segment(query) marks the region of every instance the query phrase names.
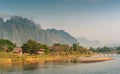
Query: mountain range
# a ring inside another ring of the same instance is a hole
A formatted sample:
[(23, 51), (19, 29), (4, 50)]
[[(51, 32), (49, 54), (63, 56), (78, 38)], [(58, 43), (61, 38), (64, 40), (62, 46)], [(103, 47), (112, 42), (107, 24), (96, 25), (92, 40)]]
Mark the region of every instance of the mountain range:
[(72, 36), (68, 33), (63, 30), (59, 30), (52, 28), (54, 29), (43, 29), (42, 30), (41, 25), (37, 24), (32, 20), (27, 19), (29, 18), (25, 18), (18, 16), (11, 16), (10, 18), (5, 21), (4, 20), (1, 16), (0, 19), (0, 39), (6, 39), (11, 40), (11, 41), (19, 46), (20, 46), (27, 41), (27, 40), (32, 39), (38, 42), (49, 45), (53, 45), (55, 43), (59, 43), (72, 45), (74, 43), (80, 43), (80, 45), (87, 47), (98, 47), (102, 46), (102, 43), (96, 40), (95, 41), (91, 41), (86, 38), (83, 37), (79, 38), (76, 39), (76, 38)]
[(84, 37), (79, 37), (81, 38), (77, 38), (78, 41), (80, 45), (87, 47), (94, 47), (94, 48), (103, 46), (103, 44), (99, 41), (97, 40), (91, 41)]
[(8, 18), (5, 22), (4, 20), (1, 16), (0, 21), (0, 38), (2, 39), (6, 39), (10, 40), (14, 43), (15, 43), (19, 46), (20, 46), (27, 41), (27, 40), (32, 39), (38, 42), (46, 44), (51, 45), (55, 43), (59, 43), (68, 44), (70, 45), (74, 43), (77, 43), (77, 39), (72, 36), (63, 30), (49, 29), (45, 29), (47, 30), (42, 29), (40, 25), (35, 23), (35, 22), (26, 18), (25, 18), (18, 16), (12, 16), (12, 18), (11, 16), (9, 20)]

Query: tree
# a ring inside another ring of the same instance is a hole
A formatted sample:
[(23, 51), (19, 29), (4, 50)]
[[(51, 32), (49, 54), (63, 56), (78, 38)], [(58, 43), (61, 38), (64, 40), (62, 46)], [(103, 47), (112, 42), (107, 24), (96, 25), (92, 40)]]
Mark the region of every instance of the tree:
[(120, 53), (120, 47), (117, 47), (116, 49), (117, 53)]
[(76, 51), (78, 49), (79, 43), (74, 43), (72, 47), (73, 50)]
[(78, 46), (77, 51), (81, 53), (82, 54), (88, 53), (90, 51), (88, 49), (82, 46)]
[(90, 47), (89, 50), (95, 52), (95, 49), (92, 47)]
[(27, 42), (22, 45), (23, 53), (28, 53), (32, 54), (37, 52), (39, 48), (39, 46), (37, 42), (33, 40), (28, 40)]
[(16, 44), (14, 44), (9, 40), (4, 39), (0, 39), (0, 51), (3, 51), (10, 52), (14, 49), (15, 45)]

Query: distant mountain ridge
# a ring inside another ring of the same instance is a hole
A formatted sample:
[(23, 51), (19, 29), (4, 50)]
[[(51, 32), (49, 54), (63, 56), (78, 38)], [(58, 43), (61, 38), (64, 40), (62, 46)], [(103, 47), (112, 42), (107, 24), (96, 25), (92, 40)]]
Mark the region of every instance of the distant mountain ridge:
[(116, 42), (118, 43), (108, 44), (105, 46), (112, 47), (120, 47), (120, 42)]
[(97, 47), (101, 47), (102, 45), (102, 43), (97, 40), (91, 41), (84, 37), (79, 37), (81, 38), (77, 38), (78, 41), (80, 45), (87, 47), (92, 47), (96, 48)]
[(63, 30), (49, 29), (46, 30), (42, 29), (40, 25), (26, 18), (25, 18), (18, 16), (12, 16), (11, 18), (6, 21), (2, 20), (4, 19), (0, 17), (0, 38), (5, 39), (6, 39), (10, 40), (18, 45), (22, 45), (25, 42), (30, 39), (32, 39), (36, 41), (50, 45), (54, 44), (55, 43), (59, 43), (68, 44), (70, 45), (74, 43), (77, 43), (77, 39), (76, 39), (72, 36)]

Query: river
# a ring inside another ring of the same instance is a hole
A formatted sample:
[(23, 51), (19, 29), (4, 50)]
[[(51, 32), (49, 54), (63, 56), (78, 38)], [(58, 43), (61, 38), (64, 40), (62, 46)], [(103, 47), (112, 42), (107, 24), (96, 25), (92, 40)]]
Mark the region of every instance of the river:
[(20, 65), (13, 65), (9, 64), (5, 65), (0, 65), (0, 74), (120, 74), (120, 57), (115, 57), (115, 60), (106, 61), (102, 62), (90, 63), (78, 63), (78, 62), (74, 60), (75, 61), (67, 61), (69, 60), (65, 61), (67, 60), (61, 61), (57, 61), (45, 62), (44, 64), (40, 64), (36, 63), (37, 64)]

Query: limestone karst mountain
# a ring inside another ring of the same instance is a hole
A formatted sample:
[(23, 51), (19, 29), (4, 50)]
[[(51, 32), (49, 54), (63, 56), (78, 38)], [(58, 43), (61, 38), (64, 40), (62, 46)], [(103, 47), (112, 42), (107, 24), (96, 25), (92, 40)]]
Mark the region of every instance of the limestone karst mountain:
[(22, 45), (25, 42), (30, 39), (32, 39), (36, 41), (50, 45), (55, 44), (53, 43), (57, 43), (70, 44), (77, 43), (77, 40), (72, 36), (63, 30), (49, 29), (45, 30), (40, 27), (41, 26), (32, 21), (26, 18), (25, 18), (18, 16), (12, 16), (11, 18), (6, 21), (3, 20), (3, 18), (0, 18), (0, 38), (5, 39), (6, 39), (10, 40), (18, 45)]

